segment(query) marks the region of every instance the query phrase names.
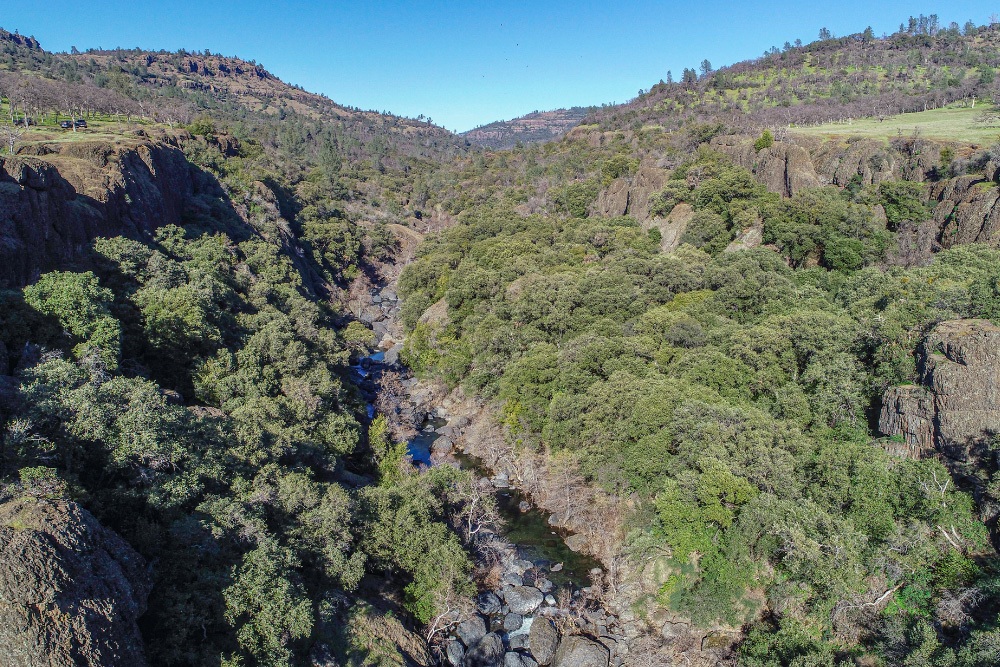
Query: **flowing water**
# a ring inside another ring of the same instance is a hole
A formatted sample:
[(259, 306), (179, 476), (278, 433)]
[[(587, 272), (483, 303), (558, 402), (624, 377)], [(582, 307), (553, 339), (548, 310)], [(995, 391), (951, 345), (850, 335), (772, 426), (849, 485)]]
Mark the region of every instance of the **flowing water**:
[[(589, 585), (589, 573), (591, 569), (600, 567), (600, 562), (586, 554), (571, 551), (563, 539), (564, 533), (548, 524), (549, 515), (535, 507), (523, 493), (514, 488), (499, 488), (495, 493), (498, 508), (504, 521), (502, 536), (517, 548), (520, 558), (548, 568), (561, 563), (563, 568), (549, 574), (548, 578), (558, 586), (579, 587)], [(445, 419), (433, 418), (425, 422), (425, 429), (409, 442), (409, 450), (415, 465), (430, 465), (430, 447), (439, 436), (432, 430), (426, 430), (426, 425), (437, 429), (446, 424)], [(453, 455), (462, 469), (472, 470), (483, 476), (489, 476), (489, 472), (478, 458), (456, 450)]]
[[(591, 569), (600, 567), (600, 563), (590, 556), (570, 550), (562, 538), (566, 534), (548, 524), (549, 515), (533, 506), (528, 499), (517, 489), (501, 488), (496, 490), (498, 507), (504, 520), (502, 536), (517, 548), (520, 558), (548, 567), (563, 564), (547, 576), (558, 586), (577, 587), (589, 585), (589, 573)], [(408, 441), (408, 452), (415, 466), (433, 466), (431, 454), (433, 442), (441, 437), (436, 431), (447, 424), (446, 420), (432, 416), (422, 424), (420, 432)], [(384, 352), (377, 352), (365, 358), (352, 368), (358, 379), (377, 378), (376, 372), (384, 361)], [(475, 457), (457, 451), (453, 454), (461, 468), (471, 470), (483, 476), (490, 476), (488, 469)], [(374, 417), (374, 406), (367, 405), (368, 418)]]

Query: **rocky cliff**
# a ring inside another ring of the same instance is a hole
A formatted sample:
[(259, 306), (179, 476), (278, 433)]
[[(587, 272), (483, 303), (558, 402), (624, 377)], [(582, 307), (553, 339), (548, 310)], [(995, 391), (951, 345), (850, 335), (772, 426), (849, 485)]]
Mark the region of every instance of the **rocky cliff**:
[(754, 138), (745, 136), (721, 136), (712, 140), (711, 147), (731, 157), (735, 163), (748, 169), (771, 191), (789, 197), (806, 188), (828, 185), (845, 187), (852, 182), (867, 185), (902, 179), (926, 183), (928, 199), (933, 207), (933, 219), (926, 233), (908, 229), (902, 231), (915, 237), (916, 249), (926, 254), (937, 249), (974, 242), (1000, 246), (1000, 192), (997, 186), (1000, 166), (989, 161), (983, 173), (933, 181), (940, 158), (940, 146), (930, 142), (899, 141), (889, 145), (870, 139), (831, 140), (827, 141), (806, 137), (794, 137), (758, 151), (754, 147)]
[(977, 448), (986, 444), (1000, 429), (1000, 328), (985, 320), (954, 320), (940, 323), (925, 339), (918, 350), (920, 384), (890, 388), (884, 396), (879, 428), (885, 435), (897, 436), (898, 444), (894, 447), (899, 453), (916, 458), (940, 452), (953, 459), (964, 460)]
[(115, 533), (101, 525), (90, 513), (70, 501), (23, 498), (0, 504), (0, 664), (23, 667), (51, 667), (55, 665), (140, 667), (146, 664), (136, 620), (144, 611), (151, 584), (142, 558)]
[(209, 188), (178, 147), (138, 137), (134, 140), (55, 142), (26, 145), (17, 155), (0, 158), (0, 285), (23, 286), (46, 271), (65, 267), (94, 237), (121, 235), (136, 237), (149, 233), (159, 226), (180, 223), (184, 215), (198, 205), (195, 192)]

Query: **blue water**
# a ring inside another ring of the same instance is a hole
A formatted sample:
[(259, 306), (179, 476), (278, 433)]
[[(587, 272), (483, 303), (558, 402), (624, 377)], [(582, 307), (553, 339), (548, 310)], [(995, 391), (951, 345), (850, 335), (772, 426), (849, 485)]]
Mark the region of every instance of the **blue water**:
[[(445, 420), (437, 418), (429, 418), (424, 425), (425, 429), (411, 439), (407, 444), (408, 453), (412, 460), (414, 465), (431, 465), (431, 447), (434, 441), (441, 436), (434, 431), (447, 423)], [(430, 430), (425, 430), (428, 425), (434, 427)]]

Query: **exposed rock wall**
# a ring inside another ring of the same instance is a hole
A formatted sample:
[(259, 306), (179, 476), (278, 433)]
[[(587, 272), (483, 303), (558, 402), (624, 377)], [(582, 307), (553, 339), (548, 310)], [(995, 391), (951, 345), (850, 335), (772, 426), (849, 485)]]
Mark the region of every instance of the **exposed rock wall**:
[(91, 514), (73, 502), (24, 498), (0, 504), (0, 664), (22, 667), (51, 667), (55, 665), (141, 667), (145, 664), (143, 645), (136, 622), (144, 610), (151, 586), (143, 559), (114, 532), (102, 526)]
[(770, 147), (757, 151), (754, 146), (755, 139), (744, 136), (721, 136), (713, 139), (710, 145), (713, 149), (730, 156), (735, 163), (749, 170), (771, 191), (789, 197), (802, 189), (820, 186), (822, 182), (815, 169), (809, 153), (803, 148), (793, 143), (777, 142)]
[(603, 217), (630, 216), (640, 221), (649, 220), (649, 198), (665, 186), (667, 173), (663, 170), (653, 167), (643, 166), (633, 175), (616, 179), (606, 188), (600, 192), (594, 207), (596, 214)]
[[(903, 179), (921, 182), (928, 180), (939, 162), (939, 147), (935, 144), (921, 145), (920, 150), (907, 151), (905, 146), (898, 149), (875, 140), (855, 138), (844, 141), (799, 137), (777, 142), (772, 147), (758, 151), (754, 149), (754, 138), (746, 136), (720, 136), (712, 140), (711, 147), (731, 157), (735, 163), (751, 171), (770, 191), (789, 197), (805, 188), (832, 185), (845, 187), (853, 181), (868, 185)], [(928, 182), (927, 196), (933, 205), (933, 231), (907, 243), (920, 246), (912, 249), (926, 254), (939, 249), (970, 243), (984, 243), (1000, 247), (1000, 190), (997, 186), (998, 166), (991, 162), (983, 175), (978, 174)]]
[(919, 351), (920, 385), (890, 388), (884, 396), (879, 428), (886, 435), (902, 437), (903, 445), (897, 452), (913, 457), (925, 456), (938, 451), (954, 459), (966, 460), (974, 449), (987, 443), (992, 436), (1000, 432), (1000, 328), (985, 320), (954, 320), (940, 323), (924, 340)]
[(31, 145), (16, 156), (0, 158), (0, 285), (24, 286), (43, 272), (64, 266), (95, 237), (121, 235), (138, 236), (164, 225), (180, 223), (198, 185), (198, 175), (178, 148), (151, 141), (138, 140), (129, 143), (92, 142), (88, 141)]
[(938, 242), (944, 248), (975, 242), (996, 246), (1000, 245), (1000, 189), (996, 188), (996, 183), (978, 175), (968, 175), (933, 184), (930, 188), (930, 199), (937, 202), (933, 218), (939, 229)]

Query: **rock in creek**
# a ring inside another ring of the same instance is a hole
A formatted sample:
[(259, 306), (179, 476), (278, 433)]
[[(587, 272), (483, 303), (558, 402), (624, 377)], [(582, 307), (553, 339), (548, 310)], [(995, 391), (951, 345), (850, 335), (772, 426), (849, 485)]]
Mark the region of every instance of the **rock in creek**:
[(459, 624), (456, 630), (455, 634), (467, 648), (471, 648), (475, 644), (488, 633), (484, 620), (478, 616), (474, 616)]
[(454, 444), (452, 440), (446, 437), (439, 437), (433, 441), (431, 448), (432, 452), (438, 454), (446, 454), (451, 452), (454, 446)]
[(491, 616), (499, 613), (502, 606), (502, 603), (498, 596), (491, 592), (487, 592), (480, 594), (477, 598), (477, 610), (484, 615)]
[(523, 577), (518, 574), (513, 572), (510, 572), (503, 575), (501, 580), (503, 584), (518, 587), (524, 586), (524, 582)]
[(576, 635), (567, 637), (561, 642), (552, 662), (552, 667), (608, 667), (610, 662), (610, 653), (608, 649), (599, 643), (581, 636)]
[(509, 569), (520, 575), (524, 575), (528, 571), (534, 568), (534, 564), (532, 562), (522, 559), (516, 559), (509, 564)]
[(385, 351), (384, 362), (388, 365), (395, 365), (399, 360), (400, 354), (403, 348), (403, 344), (396, 344)]
[(558, 634), (554, 626), (550, 620), (543, 618), (537, 618), (532, 625), (529, 635), (529, 646), (534, 657), (541, 665), (549, 665), (552, 661), (556, 653), (558, 642)]
[(508, 645), (511, 650), (516, 650), (520, 649), (525, 650), (529, 649), (530, 641), (528, 634), (516, 634), (508, 636)]
[(529, 656), (513, 652), (509, 652), (504, 655), (503, 667), (537, 667), (538, 663)]
[(512, 632), (521, 628), (523, 621), (523, 616), (517, 613), (511, 612), (504, 617), (503, 624), (503, 629), (508, 632)]
[(446, 649), (446, 656), (449, 663), (454, 667), (461, 667), (465, 656), (465, 648), (459, 641), (453, 640), (448, 643)]
[(564, 541), (569, 549), (574, 552), (580, 552), (587, 543), (587, 539), (584, 535), (578, 534), (574, 534), (566, 537)]
[(543, 593), (536, 588), (523, 586), (515, 586), (505, 592), (505, 600), (511, 611), (523, 615), (528, 615), (535, 611), (541, 604), (544, 598)]
[(482, 637), (477, 644), (466, 653), (464, 667), (500, 667), (504, 654), (504, 649), (503, 642), (499, 635), (493, 633), (489, 633)]

